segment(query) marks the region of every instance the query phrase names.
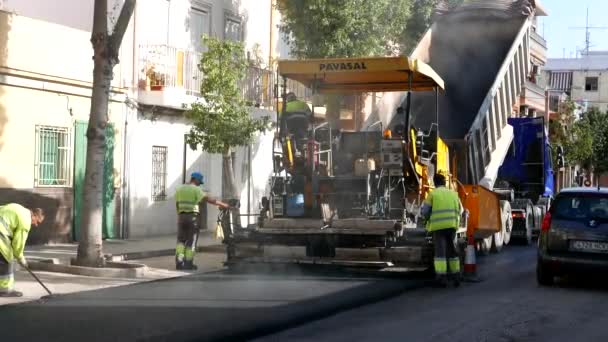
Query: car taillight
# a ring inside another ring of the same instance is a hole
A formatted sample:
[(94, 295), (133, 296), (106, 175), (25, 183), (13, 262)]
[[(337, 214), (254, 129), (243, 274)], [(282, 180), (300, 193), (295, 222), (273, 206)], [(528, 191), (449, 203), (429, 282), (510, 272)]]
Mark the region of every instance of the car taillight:
[(513, 212), (512, 215), (513, 218), (523, 218), (525, 217), (524, 213), (520, 212)]
[(549, 231), (551, 224), (551, 213), (549, 212), (547, 212), (544, 217), (542, 224), (541, 229), (542, 232), (546, 232)]

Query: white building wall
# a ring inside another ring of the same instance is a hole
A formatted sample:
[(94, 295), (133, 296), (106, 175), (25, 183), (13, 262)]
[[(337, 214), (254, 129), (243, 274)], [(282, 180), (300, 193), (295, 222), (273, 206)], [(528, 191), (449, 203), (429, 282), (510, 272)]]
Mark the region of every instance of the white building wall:
[[(188, 132), (189, 128), (184, 120), (176, 116), (165, 115), (154, 120), (149, 119), (149, 113), (145, 113), (143, 117), (141, 115), (129, 125), (130, 153), (129, 169), (130, 179), (129, 191), (130, 195), (129, 212), (129, 237), (135, 238), (147, 236), (171, 234), (175, 232), (177, 219), (174, 195), (178, 186), (182, 184), (183, 176), (184, 135)], [(221, 193), (221, 169), (221, 156), (192, 151), (188, 147), (186, 162), (186, 182), (193, 171), (203, 172), (207, 180), (204, 189), (212, 196), (218, 197)], [(152, 200), (152, 150), (154, 146), (167, 147), (166, 199), (158, 201)], [(217, 211), (210, 207), (208, 226), (212, 228), (217, 216)]]
[[(573, 71), (572, 90), (572, 99), (584, 105), (586, 101), (589, 107), (596, 107), (603, 111), (608, 110), (608, 71), (589, 70), (587, 71)], [(585, 91), (585, 83), (587, 77), (598, 77), (598, 91)]]
[[(130, 120), (129, 126), (129, 210), (129, 237), (135, 237), (171, 234), (176, 232), (175, 190), (182, 182), (184, 175), (183, 165), (184, 135), (190, 129), (178, 111), (150, 120), (149, 111), (158, 109), (140, 106), (145, 116)], [(242, 22), (242, 40), (249, 51), (257, 44), (267, 67), (270, 57), (285, 56), (286, 47), (276, 29), (278, 12), (274, 11), (274, 25), (270, 22), (272, 7), (272, 0), (146, 0), (139, 1), (136, 11), (136, 32), (133, 44), (137, 47), (144, 45), (165, 45), (184, 50), (195, 50), (197, 41), (193, 35), (190, 21), (193, 7), (209, 13), (209, 33), (224, 39), (226, 18)], [(248, 160), (245, 146), (238, 149), (235, 160), (237, 181), (241, 190), (241, 212), (246, 215), (248, 207), (254, 213), (259, 212), (258, 203), (267, 191), (268, 178), (272, 170), (272, 131), (256, 140), (252, 147), (252, 174), (250, 192), (248, 197)], [(201, 171), (207, 180), (204, 188), (211, 196), (222, 197), (222, 156), (192, 151), (188, 147), (186, 161), (186, 182), (193, 171)], [(166, 146), (168, 150), (167, 173), (167, 198), (163, 201), (152, 201), (152, 146)], [(218, 211), (214, 206), (207, 205), (207, 228), (214, 229)], [(252, 109), (253, 116), (270, 115), (274, 117), (274, 112)], [(174, 96), (172, 108), (180, 108), (184, 97)], [(137, 71), (144, 67), (138, 64)]]

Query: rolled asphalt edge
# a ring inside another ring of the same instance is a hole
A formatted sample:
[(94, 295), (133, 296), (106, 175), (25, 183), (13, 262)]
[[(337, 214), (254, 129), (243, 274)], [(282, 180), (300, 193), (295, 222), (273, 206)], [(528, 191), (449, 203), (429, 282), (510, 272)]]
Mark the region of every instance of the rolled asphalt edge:
[(294, 309), (289, 306), (283, 306), (265, 310), (253, 319), (238, 319), (232, 320), (228, 328), (211, 329), (204, 327), (175, 332), (160, 336), (147, 337), (146, 340), (157, 341), (175, 340), (186, 341), (245, 341), (267, 336), (319, 320), (347, 311), (386, 300), (412, 290), (424, 287), (428, 283), (422, 279), (395, 281), (375, 282), (326, 296), (307, 300), (297, 303), (298, 308)]

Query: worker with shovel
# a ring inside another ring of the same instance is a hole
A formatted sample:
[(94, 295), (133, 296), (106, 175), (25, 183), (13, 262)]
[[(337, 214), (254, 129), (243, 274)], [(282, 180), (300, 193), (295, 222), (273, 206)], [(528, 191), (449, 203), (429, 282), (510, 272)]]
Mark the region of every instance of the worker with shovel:
[(13, 290), (14, 282), (14, 261), (16, 261), (25, 268), (27, 269), (27, 262), (24, 256), (24, 251), (27, 238), (30, 231), (31, 227), (36, 227), (44, 221), (44, 212), (41, 208), (28, 209), (19, 204), (11, 203), (0, 207), (0, 297), (21, 297), (23, 293)]

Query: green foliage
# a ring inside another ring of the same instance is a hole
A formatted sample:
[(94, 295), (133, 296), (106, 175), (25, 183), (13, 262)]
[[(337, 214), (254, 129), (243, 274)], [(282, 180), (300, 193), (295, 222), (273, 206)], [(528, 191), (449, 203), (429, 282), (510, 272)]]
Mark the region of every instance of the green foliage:
[(577, 164), (589, 171), (604, 172), (608, 171), (608, 131), (608, 113), (602, 112), (594, 108), (583, 114), (580, 120), (576, 120), (574, 113), (576, 106), (570, 99), (561, 104), (558, 113), (559, 119), (550, 122), (550, 133), (552, 144), (555, 146), (560, 145), (564, 147), (564, 151), (566, 162), (570, 164)]
[(190, 109), (186, 113), (186, 117), (193, 121), (193, 125), (187, 137), (187, 142), (193, 150), (202, 145), (203, 150), (212, 153), (228, 153), (231, 148), (249, 144), (257, 132), (264, 132), (269, 126), (269, 118), (253, 119), (250, 115), (248, 108), (241, 91), (241, 82), (245, 78), (248, 65), (243, 46), (240, 42), (226, 40), (205, 36), (203, 41), (208, 50), (203, 54), (199, 67), (204, 76), (201, 85), (202, 100), (192, 104)]
[(294, 55), (301, 58), (352, 57), (383, 55), (396, 52), (397, 46), (411, 12), (411, 0), (405, 0), (292, 0), (278, 2), (277, 6), (282, 15), (281, 30), (289, 36), (289, 44)]
[[(277, 6), (283, 17), (280, 29), (289, 36), (289, 44), (295, 56), (301, 58), (355, 57), (383, 55), (408, 54), (431, 23), (432, 12), (440, 0), (286, 0), (278, 2)], [(464, 0), (449, 0), (447, 3), (450, 8), (461, 4)]]
[(590, 153), (586, 154), (586, 165), (592, 167), (593, 171), (599, 173), (608, 172), (608, 113), (602, 112), (593, 107), (591, 110), (584, 114), (582, 119), (575, 123), (575, 127), (580, 127), (580, 132), (575, 133), (577, 137), (575, 143), (580, 144), (587, 143), (587, 149)]

